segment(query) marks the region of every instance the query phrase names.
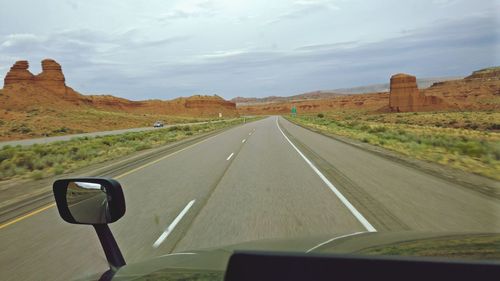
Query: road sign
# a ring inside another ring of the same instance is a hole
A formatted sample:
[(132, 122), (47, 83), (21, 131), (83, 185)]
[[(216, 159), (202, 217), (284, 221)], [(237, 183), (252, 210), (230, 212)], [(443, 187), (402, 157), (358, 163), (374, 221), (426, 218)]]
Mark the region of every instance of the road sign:
[(297, 110), (295, 106), (294, 105), (291, 109), (291, 114), (294, 118), (296, 116), (297, 112)]

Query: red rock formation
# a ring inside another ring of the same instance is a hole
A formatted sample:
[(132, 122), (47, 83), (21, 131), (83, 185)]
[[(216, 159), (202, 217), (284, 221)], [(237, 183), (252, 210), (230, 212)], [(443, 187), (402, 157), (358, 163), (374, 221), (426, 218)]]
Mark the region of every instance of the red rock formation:
[(41, 61), (42, 67), (42, 72), (35, 76), (35, 80), (39, 85), (52, 90), (59, 93), (65, 93), (66, 91), (65, 78), (62, 72), (62, 69), (59, 63), (54, 60), (50, 59), (45, 59)]
[(28, 61), (22, 60), (23, 61), (18, 61), (11, 67), (4, 80), (4, 88), (8, 88), (13, 84), (21, 82), (24, 82), (29, 81), (27, 82), (33, 81), (34, 77), (34, 75), (28, 71), (29, 65)]
[(390, 92), (389, 107), (394, 111), (401, 112), (415, 111), (415, 106), (420, 98), (415, 76), (400, 73), (400, 74), (393, 75), (390, 79)]
[(5, 77), (4, 90), (0, 96), (0, 109), (23, 111), (39, 108), (51, 108), (63, 111), (74, 111), (92, 108), (107, 111), (115, 111), (128, 112), (134, 114), (162, 114), (174, 116), (211, 117), (218, 117), (220, 112), (225, 117), (238, 116), (235, 103), (227, 101), (217, 96), (194, 96), (187, 98), (180, 98), (169, 101), (158, 100), (132, 101), (111, 96), (85, 96), (66, 86), (63, 72), (60, 64), (51, 59), (44, 59), (42, 63), (42, 72), (36, 76), (28, 71), (28, 61), (19, 61), (15, 63)]
[(443, 109), (444, 105), (443, 100), (435, 96), (426, 96), (418, 90), (415, 76), (400, 73), (392, 76), (390, 80), (390, 91), (389, 106), (391, 111), (400, 112), (407, 112), (431, 110)]
[(204, 96), (206, 97), (198, 96), (194, 96), (187, 99), (186, 99), (185, 103), (185, 107), (188, 108), (198, 108), (196, 109), (214, 108), (218, 107), (228, 109), (235, 109), (237, 105), (233, 102), (227, 101), (221, 98), (216, 96), (214, 97), (210, 97)]
[(52, 91), (61, 94), (65, 94), (68, 90), (65, 84), (65, 78), (62, 72), (61, 66), (55, 61), (51, 59), (44, 59), (42, 62), (42, 72), (35, 76), (28, 69), (30, 64), (26, 61), (17, 61), (11, 68), (4, 80), (4, 88), (9, 89), (15, 88), (15, 85), (20, 83), (37, 87), (43, 87), (50, 91)]
[(495, 80), (499, 80), (500, 78), (500, 67), (490, 67), (492, 68), (487, 68), (476, 71), (474, 71), (471, 75), (464, 78), (465, 82), (466, 81), (477, 80), (475, 79), (490, 81)]

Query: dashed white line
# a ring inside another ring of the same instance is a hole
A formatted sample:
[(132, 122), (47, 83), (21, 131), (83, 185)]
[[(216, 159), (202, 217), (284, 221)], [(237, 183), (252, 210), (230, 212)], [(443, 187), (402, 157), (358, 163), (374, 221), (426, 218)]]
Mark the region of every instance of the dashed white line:
[(252, 134), (251, 131), (248, 135), (250, 136)]
[(243, 139), (242, 142), (243, 143), (247, 140), (245, 139)]
[(276, 119), (276, 124), (281, 133), (290, 144), (298, 153), (313, 170), (323, 181), (335, 194), (339, 199), (349, 210), (356, 218), (366, 229), (369, 232), (375, 232), (377, 231), (360, 212), (356, 209), (330, 181), (319, 171), (309, 159), (305, 157), (303, 153), (296, 147), (284, 133), (280, 127), (278, 121), (278, 116)]
[(226, 161), (227, 159), (227, 161), (231, 159), (234, 154), (235, 153), (231, 153), (227, 158)]
[(153, 244), (153, 248), (158, 248), (170, 234), (183, 217), (189, 210), (195, 202), (194, 198), (193, 200), (189, 202), (174, 220), (165, 230), (160, 236)]

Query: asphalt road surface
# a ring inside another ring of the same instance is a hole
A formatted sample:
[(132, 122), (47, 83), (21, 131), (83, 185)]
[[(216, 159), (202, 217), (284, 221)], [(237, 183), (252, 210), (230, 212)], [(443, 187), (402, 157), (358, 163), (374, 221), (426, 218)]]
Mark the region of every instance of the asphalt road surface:
[[(314, 235), (340, 235), (363, 231), (500, 231), (500, 205), (498, 200), (352, 146), (315, 133), (292, 124), (280, 117), (270, 117), (263, 120), (238, 126), (115, 177), (123, 185), (127, 206), (125, 217), (110, 226), (128, 263), (174, 252), (215, 247), (259, 239), (308, 237)], [(66, 280), (106, 270), (107, 265), (98, 240), (91, 226), (69, 225), (60, 219), (55, 207), (48, 207), (12, 224), (0, 228), (0, 280)]]

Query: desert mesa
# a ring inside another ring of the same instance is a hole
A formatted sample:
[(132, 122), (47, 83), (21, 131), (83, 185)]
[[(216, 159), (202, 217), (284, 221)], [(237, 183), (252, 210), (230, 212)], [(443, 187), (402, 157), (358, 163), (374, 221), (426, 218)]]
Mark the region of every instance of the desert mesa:
[(156, 120), (164, 120), (168, 123), (208, 120), (221, 117), (231, 118), (243, 115), (256, 115), (289, 114), (294, 107), (299, 114), (311, 114), (330, 111), (359, 110), (369, 113), (435, 111), (498, 111), (500, 107), (500, 67), (493, 67), (475, 71), (466, 78), (435, 82), (429, 87), (420, 89), (417, 84), (417, 77), (410, 74), (398, 73), (388, 78), (390, 82), (388, 91), (371, 92), (355, 94), (319, 91), (288, 97), (244, 98), (239, 97), (228, 101), (216, 95), (197, 95), (169, 100), (155, 100), (133, 101), (109, 95), (83, 95), (67, 85), (61, 65), (53, 59), (41, 60), (42, 72), (35, 75), (29, 71), (29, 62), (25, 60), (15, 62), (4, 78), (4, 88), (0, 90), (0, 140), (9, 140), (68, 134), (149, 126)]
[(61, 65), (53, 59), (45, 59), (41, 62), (42, 72), (36, 75), (32, 74), (29, 70), (29, 62), (24, 60), (15, 62), (6, 75), (4, 81), (4, 87), (0, 92), (0, 140), (10, 140), (62, 134), (87, 132), (149, 126), (156, 120), (163, 120), (169, 123), (187, 122), (217, 118), (221, 116), (230, 118), (238, 116), (235, 103), (224, 99), (218, 96), (196, 95), (189, 97), (183, 97), (172, 100), (156, 100), (134, 101), (108, 95), (83, 95), (66, 85)]

